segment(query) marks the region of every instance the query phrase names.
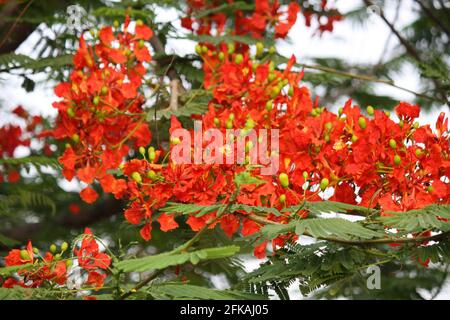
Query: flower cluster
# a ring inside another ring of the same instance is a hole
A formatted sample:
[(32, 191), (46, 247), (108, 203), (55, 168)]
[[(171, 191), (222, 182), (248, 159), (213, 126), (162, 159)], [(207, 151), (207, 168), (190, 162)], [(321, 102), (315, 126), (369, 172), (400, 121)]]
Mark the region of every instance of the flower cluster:
[(336, 8), (327, 8), (328, 4), (328, 0), (321, 0), (318, 8), (307, 2), (304, 3), (304, 7), (302, 13), (305, 19), (305, 25), (309, 27), (311, 26), (313, 19), (315, 19), (318, 25), (317, 29), (319, 33), (327, 32), (332, 32), (334, 29), (334, 23), (342, 20), (343, 17)]
[[(122, 29), (118, 26), (114, 28), (108, 26), (93, 34), (95, 41), (90, 46), (81, 36), (79, 49), (74, 57), (74, 69), (68, 82), (61, 83), (55, 89), (55, 94), (63, 99), (53, 104), (58, 110), (58, 116), (53, 134), (56, 139), (70, 139), (60, 160), (64, 168), (63, 176), (70, 181), (75, 176), (88, 185), (98, 180), (104, 185), (109, 185), (107, 171), (111, 169), (116, 169), (122, 160), (128, 153), (130, 145), (136, 147), (149, 145), (152, 136), (148, 126), (144, 121), (145, 117), (142, 106), (145, 100), (140, 91), (147, 70), (144, 64), (151, 61), (151, 56), (145, 41), (152, 37), (153, 31), (139, 20), (135, 24), (134, 32), (130, 32), (130, 22), (127, 17)], [(82, 200), (92, 204), (98, 197), (97, 191), (88, 186), (81, 193)]]
[(52, 244), (47, 252), (42, 256), (39, 250), (33, 246), (30, 240), (25, 249), (12, 249), (5, 258), (5, 263), (6, 267), (18, 267), (18, 271), (12, 276), (3, 281), (2, 287), (9, 288), (16, 286), (27, 288), (47, 287), (62, 286), (67, 285), (67, 280), (70, 274), (77, 269), (80, 270), (87, 275), (83, 285), (96, 288), (102, 288), (106, 275), (105, 271), (111, 263), (111, 259), (107, 254), (100, 252), (98, 244), (90, 230), (86, 228), (80, 247), (74, 249), (74, 255), (66, 256), (69, 246), (65, 241), (60, 247), (60, 252), (56, 254), (57, 250), (56, 245)]
[[(42, 138), (46, 135), (43, 131), (43, 119), (39, 116), (31, 116), (28, 112), (24, 110), (22, 106), (18, 106), (11, 112), (24, 123), (24, 126), (8, 124), (0, 127), (0, 159), (12, 158), (16, 149), (21, 146), (30, 147), (31, 139), (34, 138), (38, 139)], [(10, 183), (14, 183), (19, 181), (21, 177), (17, 167), (6, 164), (2, 164), (0, 167), (0, 182), (2, 182), (6, 179)], [(43, 151), (46, 155), (52, 155), (52, 150), (48, 144), (44, 144)]]

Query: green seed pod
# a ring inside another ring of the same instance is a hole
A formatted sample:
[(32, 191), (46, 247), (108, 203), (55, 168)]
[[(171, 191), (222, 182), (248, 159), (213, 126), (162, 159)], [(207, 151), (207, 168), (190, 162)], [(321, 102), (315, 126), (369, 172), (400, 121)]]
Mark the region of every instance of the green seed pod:
[(52, 254), (54, 254), (56, 252), (57, 248), (55, 244), (51, 244), (49, 249)]
[(258, 57), (262, 55), (263, 53), (264, 48), (264, 44), (262, 42), (258, 42), (256, 45), (256, 56)]
[(399, 155), (395, 155), (394, 158), (394, 164), (398, 166), (399, 165), (401, 164), (401, 157)]
[(137, 172), (133, 172), (131, 176), (131, 177), (134, 181), (138, 183), (142, 183), (142, 179), (141, 175)]
[(289, 187), (289, 178), (287, 174), (285, 173), (281, 173), (279, 176), (280, 183), (283, 188), (285, 188)]
[(279, 198), (279, 202), (283, 204), (286, 202), (286, 195), (285, 194), (281, 194)]
[(361, 128), (364, 129), (367, 127), (366, 119), (364, 117), (360, 117), (358, 120), (358, 123)]
[(327, 178), (323, 178), (320, 183), (320, 187), (321, 191), (323, 191), (327, 188), (329, 184), (329, 180)]
[(235, 62), (236, 64), (240, 64), (242, 63), (244, 58), (242, 54), (237, 54), (235, 57)]
[(375, 111), (373, 107), (372, 106), (368, 106), (366, 110), (369, 115), (372, 116), (374, 115)]
[(20, 251), (20, 258), (23, 260), (30, 260), (31, 257), (30, 256), (27, 250), (24, 249)]
[(396, 141), (394, 139), (390, 139), (389, 141), (389, 145), (392, 149), (396, 149), (397, 145)]
[(69, 244), (67, 242), (63, 242), (61, 245), (61, 251), (64, 252), (69, 248)]

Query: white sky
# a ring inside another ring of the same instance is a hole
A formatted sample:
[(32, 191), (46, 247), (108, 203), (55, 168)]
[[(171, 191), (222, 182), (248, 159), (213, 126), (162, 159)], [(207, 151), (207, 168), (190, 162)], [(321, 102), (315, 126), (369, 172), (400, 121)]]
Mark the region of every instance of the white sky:
[[(334, 33), (325, 33), (321, 36), (313, 35), (315, 28), (306, 28), (302, 14), (289, 34), (289, 41), (278, 41), (277, 46), (278, 51), (287, 57), (294, 53), (298, 62), (308, 62), (310, 57), (331, 57), (344, 58), (350, 63), (377, 63), (382, 55), (388, 57), (398, 42), (396, 38), (392, 36), (387, 52), (383, 52), (386, 41), (389, 36), (389, 29), (377, 15), (368, 13), (365, 25), (353, 24), (349, 21), (336, 22)], [(0, 73), (0, 104), (3, 108), (0, 112), (0, 125), (9, 120), (5, 112), (20, 104), (33, 114), (40, 114), (53, 117), (56, 113), (51, 104), (56, 98), (53, 92), (52, 84), (37, 84), (35, 91), (28, 93), (21, 87), (22, 79), (18, 77)], [(420, 91), (418, 75), (411, 69), (404, 69), (393, 79), (397, 85), (416, 91)], [(413, 0), (403, 0), (399, 16), (394, 25), (400, 30), (415, 18)], [(195, 43), (187, 40), (169, 40), (166, 51), (181, 54), (194, 53)], [(375, 87), (377, 92), (384, 94), (388, 93), (400, 100), (409, 101), (413, 99), (413, 95), (386, 85), (378, 84)], [(158, 10), (156, 17), (157, 22), (173, 22), (175, 27), (180, 28), (180, 21), (175, 10)], [(449, 109), (445, 106), (428, 112), (422, 111), (419, 121), (423, 124), (430, 123), (434, 129), (434, 122), (442, 110), (450, 117)], [(347, 12), (360, 6), (361, 0), (331, 1), (331, 5), (334, 1), (341, 12)], [(33, 55), (31, 51), (32, 45), (37, 41), (38, 35), (34, 33), (16, 52)], [(385, 11), (386, 16), (392, 21), (394, 17), (398, 0), (386, 0), (387, 7)], [(450, 284), (447, 285), (437, 299), (450, 299)], [(67, 189), (75, 189), (77, 185), (66, 185)], [(33, 79), (39, 79), (41, 75), (35, 75)], [(252, 268), (253, 264), (249, 264), (249, 268)]]

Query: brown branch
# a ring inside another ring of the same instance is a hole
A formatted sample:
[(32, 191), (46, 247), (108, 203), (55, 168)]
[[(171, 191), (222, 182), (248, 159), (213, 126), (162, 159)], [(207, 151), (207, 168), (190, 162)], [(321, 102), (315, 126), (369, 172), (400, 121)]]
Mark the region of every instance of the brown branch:
[[(164, 46), (160, 39), (155, 35), (150, 39), (150, 43), (156, 54), (161, 56), (165, 56), (166, 54)], [(182, 84), (182, 81), (176, 70), (171, 66), (170, 65), (167, 71), (167, 76), (168, 76), (170, 80), (178, 80), (180, 85), (180, 91), (182, 94), (185, 90), (185, 89)], [(157, 60), (161, 66), (161, 62)]]

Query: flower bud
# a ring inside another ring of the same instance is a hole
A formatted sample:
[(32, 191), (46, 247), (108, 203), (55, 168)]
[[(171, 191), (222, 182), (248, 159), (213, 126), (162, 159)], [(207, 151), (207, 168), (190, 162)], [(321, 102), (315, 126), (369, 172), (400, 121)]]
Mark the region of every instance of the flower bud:
[(35, 254), (39, 254), (39, 249), (35, 247), (33, 247), (33, 253)]
[(199, 55), (203, 54), (202, 53), (202, 46), (198, 44), (195, 46), (195, 52)]
[(80, 136), (77, 134), (73, 134), (75, 135), (72, 135), (71, 139), (76, 143), (78, 143), (80, 139)]
[(303, 171), (302, 175), (305, 181), (307, 181), (307, 180), (309, 176), (309, 175), (307, 171)]
[(61, 251), (64, 252), (68, 249), (69, 246), (67, 242), (63, 242), (61, 245)]
[(375, 112), (373, 111), (375, 111), (373, 107), (372, 106), (368, 106), (366, 110), (368, 114), (368, 115), (373, 116)]
[(177, 145), (181, 143), (181, 140), (177, 137), (173, 137), (172, 139), (171, 137), (171, 142), (173, 145)]
[(154, 147), (150, 147), (148, 150), (149, 161), (150, 160), (152, 162), (154, 161), (156, 157), (156, 153)]
[(355, 135), (352, 135), (351, 140), (354, 144), (358, 139), (359, 138)]
[(285, 194), (281, 194), (279, 198), (279, 202), (283, 204), (286, 202), (286, 195)]
[(279, 176), (280, 183), (283, 188), (285, 188), (289, 187), (289, 178), (287, 174), (285, 173), (281, 173)]
[(360, 117), (358, 120), (358, 122), (359, 126), (363, 129), (365, 129), (367, 125), (366, 120), (364, 117)]
[(67, 111), (68, 116), (71, 118), (75, 117), (75, 110), (74, 112), (73, 108), (69, 108)]
[(201, 48), (202, 54), (206, 54), (208, 51), (208, 47), (205, 45), (204, 44)]
[(325, 124), (325, 127), (327, 130), (331, 130), (333, 126), (334, 125), (330, 122), (328, 122)]
[(155, 172), (156, 171), (150, 170), (147, 173), (147, 177), (153, 181), (157, 178), (157, 176)]
[(396, 141), (394, 139), (390, 139), (389, 141), (389, 145), (392, 149), (396, 149), (397, 145)]
[(235, 46), (234, 43), (230, 43), (227, 45), (228, 49), (228, 54), (233, 54), (235, 50)]
[(218, 56), (219, 60), (219, 61), (223, 61), (225, 57), (225, 54), (222, 52), (220, 52)]
[(244, 59), (242, 54), (237, 54), (235, 57), (235, 63), (237, 64), (241, 64), (243, 62), (243, 58)]
[(273, 46), (272, 45), (269, 49), (269, 54), (274, 54), (276, 52), (276, 48)]
[(131, 175), (131, 177), (134, 181), (138, 183), (142, 183), (142, 179), (141, 175), (137, 172), (133, 172)]
[(146, 151), (144, 147), (140, 146), (142, 147), (139, 147), (139, 153), (143, 156), (145, 156)]
[(101, 94), (104, 95), (106, 95), (108, 92), (108, 87), (106, 86), (102, 86), (101, 90)]
[(245, 151), (248, 152), (253, 148), (253, 142), (251, 141), (247, 141), (245, 148)]
[(73, 262), (70, 258), (68, 261), (67, 259), (65, 263), (67, 268), (70, 268), (73, 264)]
[(145, 41), (141, 39), (138, 43), (138, 48), (142, 49), (145, 45)]
[(416, 149), (415, 152), (416, 156), (418, 157), (422, 156), (423, 152), (421, 149)]
[(323, 178), (320, 183), (320, 187), (321, 191), (323, 191), (327, 188), (329, 184), (329, 180), (327, 178)]
[(256, 56), (261, 56), (263, 53), (264, 48), (264, 44), (262, 42), (258, 42), (256, 45)]
[(54, 254), (56, 252), (57, 248), (55, 244), (51, 244), (49, 249), (52, 254)]
[(98, 105), (100, 101), (100, 97), (99, 96), (95, 96), (93, 99), (93, 104), (97, 106)]
[(271, 111), (273, 108), (273, 100), (270, 100), (266, 102), (266, 109), (267, 111)]
[(30, 256), (27, 250), (24, 249), (20, 251), (20, 258), (23, 260), (30, 260), (31, 257)]
[(434, 189), (431, 185), (427, 187), (427, 192), (431, 193), (435, 190)]
[(394, 158), (394, 164), (397, 165), (397, 166), (401, 164), (401, 159), (399, 155), (395, 155)]

